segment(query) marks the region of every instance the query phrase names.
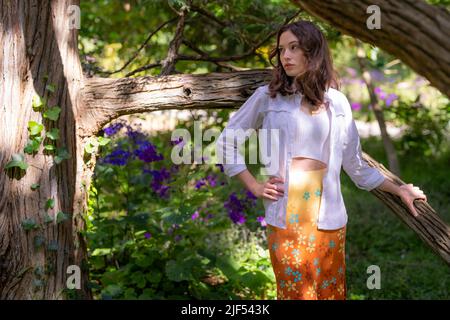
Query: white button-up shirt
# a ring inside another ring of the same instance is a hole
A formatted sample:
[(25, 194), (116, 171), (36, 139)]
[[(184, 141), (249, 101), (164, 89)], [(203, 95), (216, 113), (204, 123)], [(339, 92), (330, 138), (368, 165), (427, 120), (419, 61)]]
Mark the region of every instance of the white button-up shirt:
[[(216, 147), (218, 162), (223, 164), (225, 174), (230, 178), (247, 169), (244, 159), (238, 150), (248, 137), (237, 136), (237, 142), (234, 141), (236, 129), (246, 132), (263, 129), (278, 129), (275, 138), (269, 133), (264, 135), (258, 134), (260, 157), (263, 161), (268, 175), (284, 179), (284, 196), (275, 201), (263, 198), (266, 222), (271, 225), (286, 229), (286, 210), (288, 197), (289, 171), (295, 144), (299, 140), (297, 126), (301, 126), (300, 115), (300, 108), (302, 96), (300, 93), (283, 96), (279, 94), (273, 99), (268, 94), (268, 84), (258, 88), (233, 115), (217, 140)], [(322, 197), (317, 222), (318, 229), (333, 230), (341, 228), (346, 225), (348, 218), (341, 191), (340, 174), (341, 166), (358, 188), (369, 191), (381, 185), (385, 178), (379, 170), (370, 166), (362, 157), (359, 134), (354, 121), (351, 108), (348, 100), (344, 94), (336, 89), (330, 88), (325, 94), (325, 100), (329, 102), (328, 114), (330, 118), (330, 135), (325, 147), (327, 166), (322, 183)], [(267, 153), (271, 153), (272, 162), (266, 164), (267, 160)], [(223, 151), (227, 155), (223, 159)]]

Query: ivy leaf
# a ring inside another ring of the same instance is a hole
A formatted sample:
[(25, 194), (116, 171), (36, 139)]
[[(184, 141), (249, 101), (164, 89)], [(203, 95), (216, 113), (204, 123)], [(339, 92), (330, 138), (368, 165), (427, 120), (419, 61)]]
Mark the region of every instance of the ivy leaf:
[(55, 202), (56, 201), (52, 198), (53, 199), (48, 199), (45, 206), (46, 209), (53, 208), (54, 208)]
[(70, 159), (71, 157), (71, 155), (70, 155), (65, 147), (62, 147), (57, 149), (55, 158), (54, 159), (55, 163), (60, 164), (63, 160)]
[(18, 167), (24, 170), (25, 170), (28, 168), (28, 164), (24, 161), (24, 155), (15, 153), (17, 154), (15, 154), (12, 155), (12, 160), (7, 163), (5, 167), (5, 169), (8, 169), (14, 167)]
[(92, 142), (88, 142), (85, 146), (85, 148), (84, 148), (86, 153), (91, 154), (95, 152), (97, 148), (90, 143)]
[(29, 121), (28, 124), (28, 129), (30, 133), (31, 136), (34, 136), (40, 134), (40, 133), (44, 127), (43, 125), (38, 123), (34, 121)]
[(98, 144), (101, 146), (103, 146), (109, 143), (111, 140), (110, 138), (100, 137), (98, 137)]
[(22, 226), (25, 231), (33, 230), (38, 228), (38, 224), (36, 222), (33, 218), (27, 218), (29, 219), (24, 219), (21, 223)]
[(61, 211), (57, 213), (57, 223), (59, 223), (65, 221), (69, 219), (69, 215)]
[(45, 103), (44, 102), (39, 95), (35, 94), (33, 97), (32, 102), (32, 107), (34, 111), (38, 111), (43, 107)]
[(55, 106), (48, 109), (44, 112), (44, 118), (47, 118), (53, 121), (56, 121), (59, 117), (60, 111), (61, 113), (61, 108), (57, 106)]
[(57, 87), (53, 84), (48, 84), (47, 86), (46, 84), (46, 89), (51, 92), (54, 93), (56, 88)]
[(48, 216), (47, 212), (44, 218), (44, 223), (48, 224), (52, 222), (53, 222), (53, 218), (49, 215)]
[(39, 150), (40, 143), (38, 140), (32, 139), (33, 140), (29, 140), (27, 145), (24, 148), (24, 152), (28, 154), (33, 154)]
[(31, 189), (34, 191), (38, 189), (39, 187), (40, 189), (40, 185), (36, 183), (35, 183), (31, 185)]
[(55, 150), (55, 146), (50, 144), (48, 144), (44, 146), (44, 149), (47, 150), (51, 151)]
[(52, 140), (56, 140), (59, 139), (59, 129), (57, 128), (52, 128), (49, 133), (48, 131), (46, 134), (46, 138), (47, 137)]

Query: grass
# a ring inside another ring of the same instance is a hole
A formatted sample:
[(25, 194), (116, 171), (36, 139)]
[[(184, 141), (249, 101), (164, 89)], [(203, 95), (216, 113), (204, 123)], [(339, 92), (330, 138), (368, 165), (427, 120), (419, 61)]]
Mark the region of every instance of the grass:
[[(358, 189), (346, 174), (342, 173), (341, 178), (343, 195), (349, 218), (347, 229), (346, 252), (348, 299), (450, 299), (450, 270), (448, 265), (438, 256), (410, 229), (402, 222), (382, 203), (368, 192)], [(401, 179), (406, 183), (412, 183), (418, 186), (426, 193), (429, 203), (446, 223), (450, 222), (450, 214), (448, 210), (450, 183), (448, 179), (448, 165), (450, 157), (448, 151), (441, 159), (426, 159), (420, 157), (415, 158), (410, 156), (399, 158), (402, 174)], [(388, 167), (381, 141), (375, 138), (361, 140), (363, 150)], [(381, 276), (381, 289), (368, 289), (366, 283), (369, 276), (366, 269), (372, 265), (380, 266)]]

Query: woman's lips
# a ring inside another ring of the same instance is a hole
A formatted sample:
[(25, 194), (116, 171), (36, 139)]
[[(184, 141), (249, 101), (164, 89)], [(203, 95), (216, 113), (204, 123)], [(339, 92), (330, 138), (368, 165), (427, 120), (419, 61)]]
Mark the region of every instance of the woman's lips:
[(294, 65), (286, 65), (285, 68), (289, 68), (294, 67)]

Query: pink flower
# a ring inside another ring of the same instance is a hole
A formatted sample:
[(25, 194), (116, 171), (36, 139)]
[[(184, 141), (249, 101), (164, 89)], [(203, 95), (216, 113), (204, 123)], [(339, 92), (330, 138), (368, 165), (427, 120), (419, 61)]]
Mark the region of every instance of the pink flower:
[(361, 103), (357, 102), (353, 102), (355, 103), (351, 103), (351, 108), (356, 111), (359, 111), (362, 107)]
[(266, 227), (267, 225), (266, 221), (265, 220), (264, 216), (258, 216), (257, 219), (258, 223), (259, 221), (262, 227)]
[(199, 216), (199, 212), (197, 211), (195, 211), (193, 215), (192, 213), (191, 219), (194, 220), (198, 218)]

